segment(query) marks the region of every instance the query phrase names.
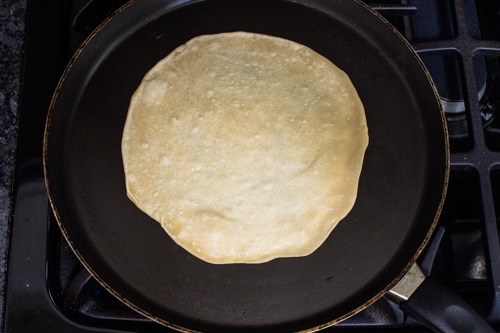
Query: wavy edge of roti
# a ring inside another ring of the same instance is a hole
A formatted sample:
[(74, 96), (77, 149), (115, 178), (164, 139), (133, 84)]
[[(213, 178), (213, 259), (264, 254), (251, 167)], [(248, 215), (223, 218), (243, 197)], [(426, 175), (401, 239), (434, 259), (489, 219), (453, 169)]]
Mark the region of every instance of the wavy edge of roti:
[(131, 98), (121, 144), (127, 195), (137, 207), (158, 222), (176, 243), (194, 256), (212, 264), (247, 263), (262, 263), (281, 257), (297, 257), (309, 255), (322, 245), (334, 228), (351, 210), (356, 200), (358, 184), (368, 140), (368, 131), (363, 105), (348, 75), (327, 59), (304, 45), (277, 37), (240, 31), (195, 37), (177, 48), (150, 69)]

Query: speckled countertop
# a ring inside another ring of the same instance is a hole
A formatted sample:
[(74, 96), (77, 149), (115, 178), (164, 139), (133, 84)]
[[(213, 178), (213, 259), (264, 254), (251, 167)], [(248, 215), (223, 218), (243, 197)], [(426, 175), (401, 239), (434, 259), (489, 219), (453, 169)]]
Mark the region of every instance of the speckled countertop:
[(16, 140), (16, 126), (18, 111), (18, 103), (21, 81), (21, 73), (23, 49), (25, 16), (26, 12), (26, 0), (0, 0), (0, 127), (0, 319), (0, 332), (3, 331), (3, 321), (5, 286), (7, 268), (6, 259), (8, 244), (9, 223), (11, 210)]

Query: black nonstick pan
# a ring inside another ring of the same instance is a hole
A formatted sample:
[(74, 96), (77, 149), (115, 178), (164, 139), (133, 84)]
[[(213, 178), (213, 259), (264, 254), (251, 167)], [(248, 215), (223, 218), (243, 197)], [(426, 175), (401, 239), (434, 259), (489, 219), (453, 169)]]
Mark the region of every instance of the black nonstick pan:
[[(115, 296), (144, 315), (170, 327), (184, 330), (222, 332), (315, 330), (332, 325), (365, 308), (387, 293), (406, 301), (407, 278), (416, 276), (413, 271), (405, 276), (431, 236), (443, 204), (449, 174), (449, 157), (446, 130), (436, 93), (429, 76), (419, 59), (400, 35), (386, 22), (360, 2), (349, 0), (194, 0), (138, 0), (130, 3), (99, 28), (77, 53), (65, 72), (55, 93), (47, 121), (44, 149), (45, 177), (53, 210), (64, 235), (79, 258), (94, 276)], [(176, 245), (156, 222), (136, 208), (126, 195), (120, 147), (122, 132), (130, 98), (146, 72), (158, 61), (179, 45), (198, 35), (229, 31), (250, 31), (283, 37), (306, 45), (328, 58), (349, 74), (365, 106), (370, 139), (362, 170), (357, 201), (353, 209), (318, 250), (307, 257), (278, 259), (262, 264), (213, 265), (198, 260)], [(480, 318), (452, 299), (460, 314), (447, 314), (447, 303), (435, 302), (444, 294), (439, 287), (422, 278), (415, 283), (417, 301), (408, 300), (402, 304), (412, 311), (419, 311), (424, 322), (435, 320), (434, 329), (448, 330), (464, 317), (471, 328)], [(488, 329), (483, 322), (477, 326), (483, 332)], [(430, 294), (425, 292), (429, 286), (434, 288)]]

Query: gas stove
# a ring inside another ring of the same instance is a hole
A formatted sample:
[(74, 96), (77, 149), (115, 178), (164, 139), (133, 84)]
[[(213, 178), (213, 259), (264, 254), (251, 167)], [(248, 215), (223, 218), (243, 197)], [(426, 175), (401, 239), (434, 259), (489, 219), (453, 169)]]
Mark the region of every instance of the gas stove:
[[(451, 149), (451, 170), (448, 194), (437, 232), (419, 261), (424, 272), (443, 281), (496, 327), (500, 324), (500, 270), (499, 223), (496, 216), (500, 216), (500, 116), (496, 114), (500, 109), (500, 4), (494, 0), (388, 0), (384, 3), (373, 1), (365, 2), (392, 23), (418, 52), (436, 84), (448, 124)], [(24, 75), (19, 123), (14, 205), (9, 254), (5, 323), (6, 332), (50, 331), (73, 332), (167, 332), (171, 330), (139, 315), (104, 290), (82, 266), (62, 236), (50, 210), (43, 177), (42, 150), (45, 119), (52, 94), (59, 78), (75, 51), (92, 31), (126, 1), (120, 0), (29, 0), (26, 28)], [(427, 332), (422, 326), (403, 314), (396, 305), (383, 298), (362, 312), (327, 330), (332, 332), (351, 330), (358, 332)]]

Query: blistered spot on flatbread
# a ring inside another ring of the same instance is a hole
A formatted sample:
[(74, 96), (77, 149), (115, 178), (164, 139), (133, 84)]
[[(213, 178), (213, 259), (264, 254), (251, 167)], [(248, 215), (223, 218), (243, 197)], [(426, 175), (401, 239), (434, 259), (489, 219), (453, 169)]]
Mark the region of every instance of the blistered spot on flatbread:
[(276, 258), (308, 255), (322, 244), (339, 221), (347, 215), (354, 203), (365, 150), (368, 143), (368, 132), (363, 106), (348, 76), (323, 56), (300, 44), (280, 38), (244, 32), (198, 36), (172, 52), (149, 71), (132, 97), (122, 138), (122, 152), (128, 196), (140, 209), (159, 222), (175, 242), (195, 256), (210, 263), (262, 263)]

